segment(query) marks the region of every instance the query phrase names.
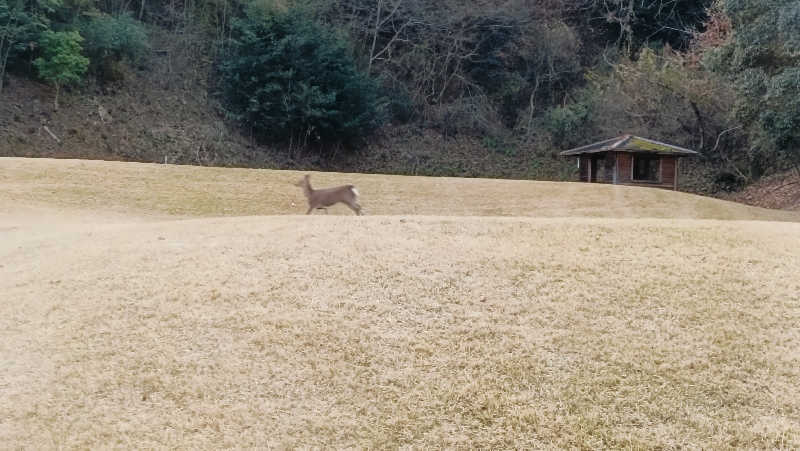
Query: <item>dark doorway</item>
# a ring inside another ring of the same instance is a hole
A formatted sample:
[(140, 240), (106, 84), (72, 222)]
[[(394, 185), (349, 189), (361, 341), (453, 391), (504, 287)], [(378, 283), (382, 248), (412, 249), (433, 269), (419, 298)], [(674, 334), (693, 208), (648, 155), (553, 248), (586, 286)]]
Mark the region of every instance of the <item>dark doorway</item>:
[(633, 157), (633, 172), (632, 177), (634, 181), (659, 182), (661, 177), (661, 159), (657, 156), (635, 155)]
[(606, 177), (606, 162), (605, 155), (595, 155), (591, 157), (591, 167), (590, 182), (594, 183), (599, 182), (605, 181)]

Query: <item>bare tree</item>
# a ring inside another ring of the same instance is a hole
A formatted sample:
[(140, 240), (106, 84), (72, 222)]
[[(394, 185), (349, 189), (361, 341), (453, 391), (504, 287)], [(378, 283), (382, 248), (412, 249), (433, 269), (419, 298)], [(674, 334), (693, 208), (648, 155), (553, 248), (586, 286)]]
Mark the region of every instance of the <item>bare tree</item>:
[[(390, 53), (393, 45), (398, 41), (408, 41), (402, 38), (403, 34), (407, 27), (422, 23), (413, 17), (408, 17), (402, 18), (399, 22), (395, 20), (398, 12), (403, 4), (403, 0), (396, 0), (394, 5), (386, 16), (382, 18), (385, 0), (377, 0), (375, 19), (375, 24), (372, 35), (372, 42), (369, 55), (368, 73), (372, 73), (372, 67), (374, 62), (388, 52)], [(381, 50), (376, 49), (379, 36), (387, 25), (390, 29), (391, 37)]]

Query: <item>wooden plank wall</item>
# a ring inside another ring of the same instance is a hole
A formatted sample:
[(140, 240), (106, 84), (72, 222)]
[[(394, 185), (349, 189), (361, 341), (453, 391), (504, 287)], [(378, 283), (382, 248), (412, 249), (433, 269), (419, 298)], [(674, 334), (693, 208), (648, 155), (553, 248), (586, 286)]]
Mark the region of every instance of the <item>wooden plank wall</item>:
[(669, 187), (673, 187), (675, 178), (675, 163), (676, 157), (672, 156), (661, 156), (661, 185), (669, 185)]
[(616, 155), (618, 176), (617, 179), (617, 184), (626, 184), (631, 183), (632, 169), (632, 156), (630, 153), (622, 152), (617, 152)]
[(617, 152), (616, 154), (618, 175), (617, 180), (617, 184), (640, 186), (645, 186), (667, 188), (673, 189), (675, 180), (675, 166), (677, 157), (671, 156), (661, 156), (661, 183), (634, 182), (632, 179), (632, 172), (633, 154), (625, 152)]

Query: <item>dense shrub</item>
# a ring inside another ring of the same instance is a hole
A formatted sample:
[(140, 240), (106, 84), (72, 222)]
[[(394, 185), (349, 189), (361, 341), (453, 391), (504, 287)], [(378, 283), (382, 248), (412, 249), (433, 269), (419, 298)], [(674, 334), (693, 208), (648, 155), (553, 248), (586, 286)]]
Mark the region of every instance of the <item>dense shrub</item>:
[(227, 109), (231, 116), (252, 129), (263, 140), (272, 142), (319, 143), (350, 143), (376, 129), (383, 122), (383, 112), (379, 101), (377, 84), (371, 79), (357, 70), (355, 62), (345, 41), (331, 31), (315, 23), (310, 17), (297, 9), (286, 12), (274, 12), (266, 15), (252, 14), (234, 25), (233, 36), (219, 66), (221, 92)]
[(121, 77), (116, 64), (124, 58), (134, 61), (139, 59), (149, 47), (147, 34), (143, 24), (126, 13), (117, 17), (101, 14), (77, 22), (81, 34), (85, 39), (84, 48), (92, 63), (92, 68), (102, 80), (114, 80)]
[(589, 117), (590, 112), (588, 107), (581, 103), (574, 103), (564, 106), (560, 106), (553, 108), (543, 115), (542, 124), (545, 130), (550, 133), (556, 146), (563, 149), (580, 144), (579, 138), (584, 134), (580, 132)]

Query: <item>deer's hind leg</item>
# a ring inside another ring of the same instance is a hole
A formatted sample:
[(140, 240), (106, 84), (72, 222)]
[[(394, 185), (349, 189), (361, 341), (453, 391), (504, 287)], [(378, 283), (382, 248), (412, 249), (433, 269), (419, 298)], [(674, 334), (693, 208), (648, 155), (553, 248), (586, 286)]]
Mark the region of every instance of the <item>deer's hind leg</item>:
[(362, 215), (361, 210), (361, 206), (355, 201), (348, 201), (350, 202), (345, 202), (346, 205), (358, 215)]

